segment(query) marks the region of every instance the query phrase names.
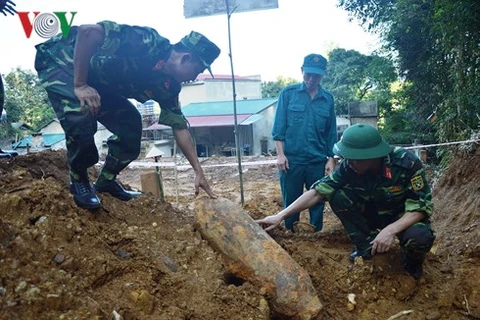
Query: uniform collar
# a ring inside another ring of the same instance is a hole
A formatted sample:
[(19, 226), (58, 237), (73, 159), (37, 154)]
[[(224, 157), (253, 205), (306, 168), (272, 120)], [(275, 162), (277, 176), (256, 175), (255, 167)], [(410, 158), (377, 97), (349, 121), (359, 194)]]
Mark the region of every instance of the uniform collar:
[[(326, 98), (325, 92), (324, 88), (320, 85), (318, 87), (318, 91), (316, 95), (315, 94), (315, 98), (321, 96)], [(307, 91), (306, 86), (304, 82), (303, 81), (297, 89), (297, 91)]]

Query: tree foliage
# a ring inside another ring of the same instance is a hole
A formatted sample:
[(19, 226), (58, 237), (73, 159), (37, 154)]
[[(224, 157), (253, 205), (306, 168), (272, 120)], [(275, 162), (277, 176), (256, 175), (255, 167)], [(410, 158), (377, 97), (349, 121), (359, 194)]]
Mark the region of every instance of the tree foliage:
[(292, 78), (279, 76), (278, 78), (277, 76), (277, 81), (274, 81), (262, 82), (262, 98), (273, 98), (278, 97), (278, 96), (280, 92), (285, 86), (299, 82), (297, 80)]
[(323, 85), (331, 92), (335, 98), (336, 114), (348, 114), (348, 103), (359, 101), (376, 100), (382, 115), (391, 109), (391, 101), (392, 97), (390, 88), (392, 83), (397, 80), (397, 75), (394, 67), (392, 63), (389, 59), (375, 55), (364, 55), (354, 50), (349, 50), (338, 48), (331, 51), (328, 56), (328, 73), (322, 81)]
[(415, 118), (424, 120), (417, 129), (422, 133), (431, 126), (426, 120), (429, 114), (435, 112), (438, 120), (434, 124), (437, 136), (441, 140), (449, 140), (466, 138), (479, 129), (480, 113), (480, 4), (479, 0), (423, 0), (419, 1), (399, 0), (339, 0), (338, 5), (348, 11), (368, 29), (378, 33), (385, 42), (385, 48), (396, 55), (396, 61), (402, 77), (409, 83), (404, 89), (403, 107), (408, 114), (414, 114)]
[[(4, 77), (5, 87), (5, 109), (8, 115), (7, 120), (9, 123), (16, 122), (22, 122), (28, 124), (34, 132), (38, 130), (56, 117), (48, 101), (46, 92), (41, 86), (36, 75), (31, 71), (17, 68)], [(8, 129), (2, 128), (4, 136)]]

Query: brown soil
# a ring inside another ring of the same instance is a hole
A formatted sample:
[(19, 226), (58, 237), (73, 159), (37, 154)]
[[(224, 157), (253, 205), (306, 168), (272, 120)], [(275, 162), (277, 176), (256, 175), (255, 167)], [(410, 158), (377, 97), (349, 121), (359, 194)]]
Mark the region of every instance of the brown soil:
[[(194, 212), (193, 173), (189, 169), (178, 173), (178, 203), (173, 169), (163, 171), (167, 203), (160, 204), (147, 194), (126, 203), (102, 194), (102, 209), (92, 212), (76, 207), (68, 190), (67, 166), (64, 152), (43, 152), (0, 161), (0, 319), (115, 319), (115, 313), (125, 319), (278, 319), (263, 303), (262, 290), (233, 277), (226, 268), (223, 258), (210, 247), (192, 227)], [(438, 237), (426, 261), (424, 277), (417, 282), (403, 271), (398, 248), (389, 254), (376, 257), (374, 261), (351, 265), (347, 258), (351, 245), (338, 221), (327, 208), (324, 231), (316, 234), (301, 231), (293, 235), (277, 228), (271, 235), (309, 274), (324, 308), (317, 319), (386, 319), (403, 311), (408, 312), (400, 319), (480, 319), (480, 150), (469, 154), (459, 153), (434, 185), (435, 206), (434, 225)], [(257, 167), (246, 167), (243, 179), (246, 211), (255, 219), (281, 210), (281, 200), (275, 167), (265, 165)], [(205, 168), (206, 174), (218, 194), (240, 203), (240, 189), (236, 166)], [(119, 177), (124, 184), (135, 189), (140, 187), (139, 175), (154, 169), (126, 169)], [(209, 158), (204, 164), (235, 162), (236, 158)], [(349, 292), (357, 295), (354, 309), (347, 306)]]

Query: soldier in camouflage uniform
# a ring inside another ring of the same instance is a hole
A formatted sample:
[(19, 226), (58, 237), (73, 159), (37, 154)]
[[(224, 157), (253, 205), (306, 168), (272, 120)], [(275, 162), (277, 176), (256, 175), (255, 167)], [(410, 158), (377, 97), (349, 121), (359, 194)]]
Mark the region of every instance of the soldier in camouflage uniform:
[(351, 261), (360, 256), (364, 259), (371, 259), (374, 254), (387, 252), (394, 246), (395, 235), (399, 239), (404, 261), (405, 269), (416, 279), (420, 278), (423, 272), (422, 266), (426, 255), (432, 246), (435, 238), (429, 219), (433, 211), (431, 191), (426, 179), (422, 163), (414, 154), (400, 147), (392, 148), (386, 143), (375, 128), (361, 123), (348, 128), (344, 133), (341, 140), (335, 144), (334, 152), (344, 159), (333, 173), (316, 182), (299, 200), (279, 213), (257, 221), (261, 225), (266, 226), (266, 230), (270, 230), (278, 226), (283, 219), (291, 214), (304, 210), (324, 199), (328, 201), (333, 211), (341, 221), (356, 249), (350, 256)]
[[(13, 15), (17, 12), (16, 11), (14, 7), (15, 3), (9, 0), (0, 0), (0, 12), (5, 16), (7, 16), (7, 14)], [(4, 90), (3, 81), (1, 75), (0, 76), (0, 121), (4, 119), (1, 118), (4, 106)], [(17, 152), (10, 152), (0, 149), (0, 158), (12, 157), (13, 156), (17, 155)]]
[[(216, 197), (205, 178), (192, 143), (187, 122), (181, 111), (178, 98), (182, 82), (192, 81), (206, 69), (210, 71), (210, 65), (219, 55), (220, 49), (199, 32), (192, 32), (173, 45), (151, 28), (117, 24), (111, 21), (102, 21), (97, 24), (73, 27), (66, 38), (60, 34), (37, 46), (35, 66), (40, 79), (48, 94), (49, 99), (66, 134), (67, 150), (71, 181), (70, 189), (78, 206), (93, 210), (101, 205), (94, 191), (108, 193), (126, 202), (140, 193), (124, 190), (115, 180), (118, 173), (139, 156), (142, 130), (142, 123), (140, 114), (127, 98), (133, 98), (141, 102), (152, 99), (158, 102), (162, 110), (158, 123), (171, 126), (178, 144), (195, 171), (195, 194), (201, 186), (211, 197)], [(97, 130), (97, 120), (114, 134), (108, 139), (108, 155), (97, 180), (92, 187), (88, 179), (87, 169), (97, 163), (99, 159), (94, 137)]]

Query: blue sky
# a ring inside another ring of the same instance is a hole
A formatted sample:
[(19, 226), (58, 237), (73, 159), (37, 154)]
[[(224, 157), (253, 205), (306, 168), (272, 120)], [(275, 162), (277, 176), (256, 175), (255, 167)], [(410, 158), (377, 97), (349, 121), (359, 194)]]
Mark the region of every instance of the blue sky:
[[(235, 74), (240, 76), (261, 75), (263, 81), (275, 80), (277, 76), (301, 78), (300, 68), (304, 56), (310, 53), (318, 53), (326, 55), (332, 48), (338, 47), (357, 50), (367, 55), (378, 47), (377, 37), (367, 33), (354, 22), (349, 22), (347, 13), (335, 6), (337, 0), (279, 0), (279, 9), (234, 13), (231, 18), (231, 30), (232, 54)], [(183, 15), (183, 0), (62, 0), (15, 0), (17, 11), (38, 11), (44, 14), (55, 11), (78, 12), (72, 21), (74, 25), (97, 22), (103, 20), (111, 20), (121, 23), (153, 27), (162, 35), (174, 43), (193, 30), (203, 33), (220, 47), (222, 51), (220, 56), (212, 66), (214, 74), (231, 74), (228, 43), (227, 16), (223, 15), (185, 19)], [(26, 38), (19, 16), (0, 16), (1, 44), (0, 72), (4, 75), (16, 67), (33, 70), (33, 64), (35, 53), (34, 45), (46, 41), (33, 32), (30, 38)]]

